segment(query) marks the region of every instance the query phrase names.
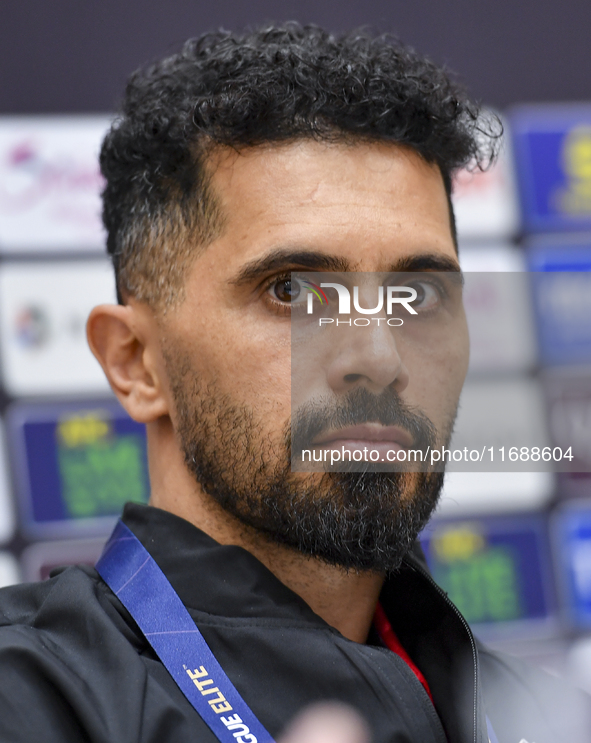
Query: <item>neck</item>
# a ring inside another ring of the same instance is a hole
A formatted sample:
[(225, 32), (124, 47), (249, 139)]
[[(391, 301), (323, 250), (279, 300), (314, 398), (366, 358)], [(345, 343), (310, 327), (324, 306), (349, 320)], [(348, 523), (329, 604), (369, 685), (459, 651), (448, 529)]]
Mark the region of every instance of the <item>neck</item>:
[(153, 486), (150, 504), (179, 516), (192, 523), (221, 544), (230, 544), (244, 547), (263, 564), (285, 585), (301, 597), (316, 614), (350, 640), (362, 643), (367, 639), (384, 577), (370, 571), (358, 572), (327, 564), (318, 559), (304, 555), (296, 550), (273, 542), (260, 532), (246, 526), (223, 509), (197, 486), (173, 446), (163, 448), (160, 440), (158, 460), (163, 463), (162, 467), (153, 466), (155, 460), (151, 457), (150, 478)]
[(318, 559), (301, 554), (297, 550), (273, 543), (266, 539), (262, 539), (259, 532), (245, 532), (242, 528), (242, 539), (231, 538), (230, 543), (239, 544), (253, 554), (285, 585), (306, 601), (313, 611), (348, 639), (361, 643), (366, 641), (374, 615), (376, 605), (384, 579), (382, 575), (366, 571), (359, 572), (328, 564)]

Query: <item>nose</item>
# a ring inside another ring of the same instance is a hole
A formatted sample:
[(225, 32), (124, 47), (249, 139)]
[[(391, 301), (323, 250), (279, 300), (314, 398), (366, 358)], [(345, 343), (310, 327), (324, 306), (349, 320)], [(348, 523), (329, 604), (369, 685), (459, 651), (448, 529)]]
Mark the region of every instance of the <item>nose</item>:
[[(337, 344), (327, 368), (327, 381), (332, 390), (339, 395), (359, 386), (364, 386), (373, 393), (378, 394), (389, 387), (399, 394), (409, 385), (409, 372), (403, 361), (396, 342), (396, 330), (387, 324), (387, 318), (382, 316), (370, 319), (370, 324), (354, 325), (356, 317), (351, 320), (351, 326), (335, 328), (332, 337)], [(340, 337), (336, 342), (335, 336)]]

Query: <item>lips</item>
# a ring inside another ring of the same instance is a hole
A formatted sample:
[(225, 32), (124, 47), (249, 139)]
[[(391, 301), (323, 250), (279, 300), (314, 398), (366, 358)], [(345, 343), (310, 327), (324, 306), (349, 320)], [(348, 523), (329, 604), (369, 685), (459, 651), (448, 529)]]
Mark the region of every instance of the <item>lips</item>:
[(336, 430), (325, 432), (317, 437), (312, 442), (313, 446), (335, 447), (346, 446), (357, 448), (368, 446), (388, 445), (392, 448), (411, 448), (413, 441), (411, 435), (401, 428), (394, 426), (385, 426), (375, 423), (367, 423), (354, 426), (344, 427)]

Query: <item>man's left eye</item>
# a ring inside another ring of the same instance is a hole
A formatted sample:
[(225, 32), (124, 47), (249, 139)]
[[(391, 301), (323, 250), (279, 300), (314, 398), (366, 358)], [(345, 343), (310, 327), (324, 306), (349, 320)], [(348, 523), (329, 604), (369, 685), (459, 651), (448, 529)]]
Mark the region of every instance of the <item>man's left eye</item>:
[(440, 295), (438, 289), (429, 282), (414, 282), (408, 286), (410, 286), (417, 291), (417, 298), (412, 303), (412, 305), (415, 309), (424, 311), (434, 308), (440, 301)]
[(302, 288), (299, 282), (290, 278), (284, 278), (276, 281), (270, 286), (268, 291), (274, 299), (284, 303), (292, 303), (299, 298), (302, 293)]

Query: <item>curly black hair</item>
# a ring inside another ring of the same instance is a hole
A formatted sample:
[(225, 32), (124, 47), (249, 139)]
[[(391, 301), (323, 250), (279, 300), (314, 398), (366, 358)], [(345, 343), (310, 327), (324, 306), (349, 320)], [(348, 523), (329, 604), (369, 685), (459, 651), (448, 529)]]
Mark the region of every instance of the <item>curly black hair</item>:
[(386, 141), (408, 146), (428, 162), (439, 166), (449, 199), (454, 170), (469, 165), (482, 167), (494, 157), (495, 142), (500, 136), (498, 120), (487, 118), (445, 71), (392, 38), (356, 31), (338, 37), (316, 27), (290, 23), (237, 34), (223, 30), (188, 41), (180, 52), (134, 73), (128, 83), (121, 116), (113, 125), (103, 143), (100, 161), (106, 184), (103, 194), (103, 219), (108, 235), (107, 246), (114, 262), (119, 299), (129, 296), (164, 309), (182, 296), (183, 279), (199, 245), (205, 245), (219, 233), (222, 217), (208, 180), (207, 156), (216, 145), (243, 148), (304, 138), (332, 141)]

